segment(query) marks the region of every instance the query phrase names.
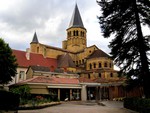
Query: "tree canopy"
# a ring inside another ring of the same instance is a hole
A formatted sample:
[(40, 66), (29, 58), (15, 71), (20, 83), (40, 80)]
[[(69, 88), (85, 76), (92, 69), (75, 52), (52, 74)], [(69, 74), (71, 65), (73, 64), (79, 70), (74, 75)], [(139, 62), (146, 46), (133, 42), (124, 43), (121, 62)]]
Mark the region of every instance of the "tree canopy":
[(111, 54), (113, 59), (117, 66), (119, 66), (121, 70), (121, 72), (126, 73), (124, 74), (128, 76), (128, 79), (132, 79), (131, 76), (135, 76), (138, 81), (136, 80), (137, 85), (142, 85), (144, 89), (145, 96), (149, 98), (150, 96), (150, 90), (148, 86), (150, 85), (150, 77), (149, 66), (150, 60), (148, 56), (148, 52), (150, 51), (150, 48), (148, 40), (144, 35), (143, 37), (142, 27), (146, 24), (149, 28), (150, 26), (150, 1), (148, 0), (99, 0), (98, 3), (100, 5), (102, 13), (102, 16), (98, 17), (100, 21), (99, 21), (103, 35), (106, 38), (111, 37), (109, 36), (114, 35), (114, 39), (111, 41), (109, 46), (111, 49)]
[(17, 67), (16, 58), (12, 53), (12, 51), (8, 44), (6, 44), (4, 40), (0, 38), (0, 84), (6, 84), (10, 82), (11, 80), (12, 82), (12, 76), (13, 78), (16, 74), (16, 71)]

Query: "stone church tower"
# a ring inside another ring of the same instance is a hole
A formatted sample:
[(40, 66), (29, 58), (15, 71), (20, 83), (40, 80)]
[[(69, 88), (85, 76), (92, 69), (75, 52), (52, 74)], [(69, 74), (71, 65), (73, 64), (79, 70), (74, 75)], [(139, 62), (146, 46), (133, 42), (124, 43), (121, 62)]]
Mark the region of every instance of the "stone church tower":
[(86, 36), (86, 29), (84, 27), (80, 14), (80, 12), (79, 12), (77, 4), (76, 4), (71, 20), (69, 26), (67, 30), (67, 40), (64, 40), (62, 46), (63, 44), (63, 49), (65, 49), (71, 52), (75, 52), (75, 53), (85, 49), (87, 47)]

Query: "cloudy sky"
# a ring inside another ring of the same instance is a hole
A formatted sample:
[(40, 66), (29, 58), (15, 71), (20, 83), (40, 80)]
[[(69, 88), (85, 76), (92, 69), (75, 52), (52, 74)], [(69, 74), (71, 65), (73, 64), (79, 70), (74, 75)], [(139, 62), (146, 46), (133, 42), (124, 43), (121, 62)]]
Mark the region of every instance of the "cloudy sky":
[[(96, 0), (0, 0), (0, 38), (2, 38), (9, 44), (12, 49), (16, 49), (25, 51), (30, 46), (30, 42), (31, 42), (35, 31), (36, 31), (38, 38), (39, 42), (44, 44), (58, 47), (62, 48), (62, 41), (66, 39), (66, 29), (68, 28), (76, 2), (77, 2), (84, 26), (87, 30), (87, 45), (90, 46), (95, 44), (98, 47), (107, 53), (111, 52), (108, 46), (111, 39), (107, 39), (102, 36), (99, 23), (97, 18), (100, 14), (100, 8), (98, 4), (97, 5)], [(146, 31), (148, 30), (143, 30)]]
[(26, 50), (30, 45), (29, 45), (32, 40), (35, 30), (36, 32), (40, 43), (58, 47), (62, 47), (62, 41), (66, 39), (66, 29), (68, 28), (71, 17), (76, 3), (77, 1), (78, 6), (82, 19), (84, 25), (87, 30), (87, 45), (90, 46), (94, 44), (96, 45), (103, 50), (108, 53), (110, 52), (109, 48), (107, 47), (110, 39), (105, 39), (102, 37), (98, 21), (97, 16), (100, 15), (100, 8), (96, 2), (96, 0), (43, 0), (0, 0), (0, 37), (4, 39), (9, 44), (11, 48), (16, 49), (22, 50)]

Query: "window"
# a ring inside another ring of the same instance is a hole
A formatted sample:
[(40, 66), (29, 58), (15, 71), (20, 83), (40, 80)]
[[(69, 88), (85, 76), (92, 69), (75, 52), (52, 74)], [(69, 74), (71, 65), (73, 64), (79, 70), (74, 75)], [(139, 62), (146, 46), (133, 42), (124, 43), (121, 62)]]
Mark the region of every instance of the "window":
[(39, 47), (37, 47), (37, 53), (39, 53)]
[(78, 36), (78, 31), (76, 31), (76, 36)]
[(113, 73), (110, 73), (110, 77), (113, 77)]
[(20, 71), (19, 74), (19, 79), (23, 80), (24, 79), (25, 71)]
[(73, 36), (75, 36), (75, 31), (73, 31)]
[(104, 67), (107, 67), (107, 62), (105, 62), (104, 65)]
[(83, 33), (83, 38), (84, 36), (84, 31)]
[(84, 63), (84, 59), (82, 59), (82, 63)]
[(94, 63), (94, 68), (96, 68), (96, 63)]
[(90, 79), (90, 74), (88, 74), (88, 78)]
[(112, 65), (110, 62), (110, 67), (111, 69)]
[(92, 64), (89, 64), (90, 69), (92, 69)]
[(101, 73), (99, 73), (99, 77), (101, 78)]
[(82, 36), (82, 31), (80, 31), (80, 36)]
[(103, 67), (102, 66), (100, 62), (99, 64), (99, 68)]

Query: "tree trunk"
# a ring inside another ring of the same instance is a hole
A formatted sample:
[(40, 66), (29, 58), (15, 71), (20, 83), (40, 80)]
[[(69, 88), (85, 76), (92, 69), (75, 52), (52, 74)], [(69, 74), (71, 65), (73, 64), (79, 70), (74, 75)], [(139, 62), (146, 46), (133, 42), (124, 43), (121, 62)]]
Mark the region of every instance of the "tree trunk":
[(135, 17), (136, 21), (137, 33), (138, 41), (139, 49), (141, 64), (142, 68), (141, 66), (141, 77), (143, 80), (143, 85), (144, 93), (146, 98), (150, 98), (150, 87), (149, 89), (150, 81), (150, 76), (148, 62), (148, 58), (146, 54), (146, 49), (145, 40), (143, 36), (141, 27), (140, 20), (137, 7), (136, 0), (134, 0), (134, 5)]

